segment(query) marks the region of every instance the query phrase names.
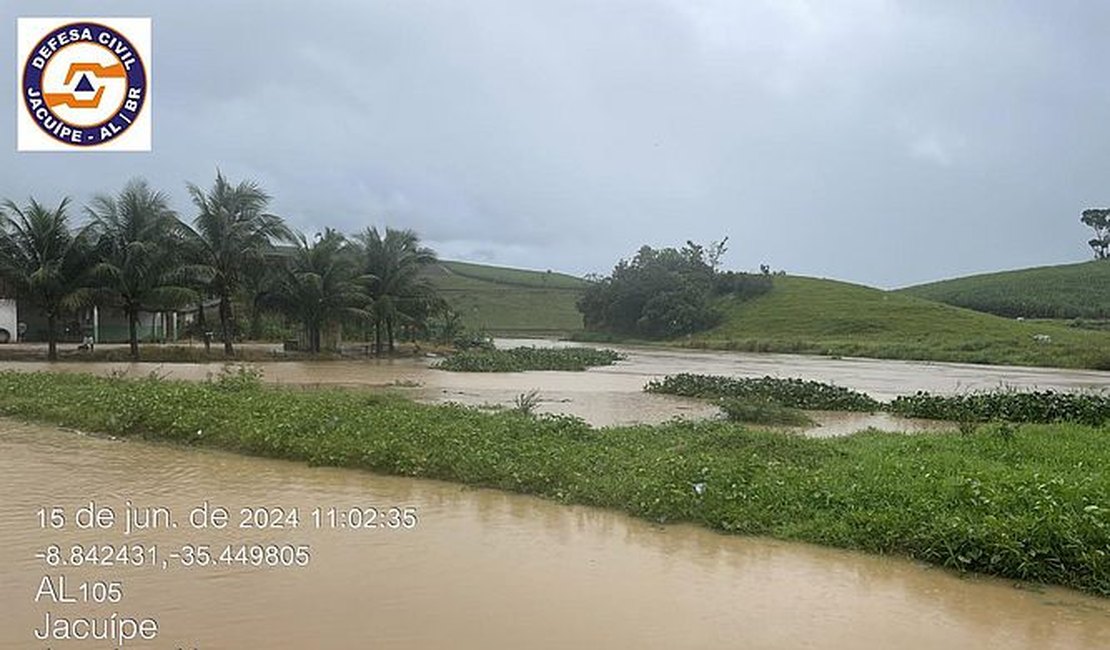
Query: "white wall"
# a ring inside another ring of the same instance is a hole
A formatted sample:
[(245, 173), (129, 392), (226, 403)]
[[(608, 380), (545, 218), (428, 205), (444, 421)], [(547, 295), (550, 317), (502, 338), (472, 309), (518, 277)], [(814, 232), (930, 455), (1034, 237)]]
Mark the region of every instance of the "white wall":
[(17, 336), (17, 326), (18, 322), (16, 300), (12, 299), (0, 299), (0, 328), (7, 330), (10, 336), (10, 341), (15, 343)]

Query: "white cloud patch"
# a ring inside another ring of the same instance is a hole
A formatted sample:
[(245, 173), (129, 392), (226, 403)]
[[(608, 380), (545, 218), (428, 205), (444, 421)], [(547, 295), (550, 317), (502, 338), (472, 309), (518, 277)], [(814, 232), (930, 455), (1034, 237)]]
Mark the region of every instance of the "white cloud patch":
[(931, 133), (914, 138), (909, 145), (909, 153), (913, 158), (945, 167), (952, 166), (955, 146), (946, 144), (938, 135)]

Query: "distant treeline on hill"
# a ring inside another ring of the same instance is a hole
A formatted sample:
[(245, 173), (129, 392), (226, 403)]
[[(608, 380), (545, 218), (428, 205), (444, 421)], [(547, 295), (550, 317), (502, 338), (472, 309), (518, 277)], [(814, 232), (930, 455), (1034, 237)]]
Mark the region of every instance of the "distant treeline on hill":
[(630, 260), (620, 260), (609, 276), (595, 278), (578, 302), (587, 330), (654, 339), (672, 338), (711, 328), (719, 323), (724, 316), (714, 305), (714, 299), (728, 294), (745, 300), (767, 293), (772, 287), (771, 275), (766, 267), (758, 274), (718, 270), (720, 259), (726, 249), (727, 238), (706, 247), (689, 241), (680, 249), (670, 248), (654, 249), (645, 245)]

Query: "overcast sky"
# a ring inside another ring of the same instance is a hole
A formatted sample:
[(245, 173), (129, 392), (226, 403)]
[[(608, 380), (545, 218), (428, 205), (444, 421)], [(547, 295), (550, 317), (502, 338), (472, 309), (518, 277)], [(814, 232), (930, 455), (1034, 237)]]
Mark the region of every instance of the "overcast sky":
[(16, 154), (15, 150), (16, 70), (14, 47), (5, 48), (0, 83), (8, 128), (0, 128), (0, 197), (54, 201), (67, 194), (80, 203), (140, 175), (171, 194), (183, 217), (193, 217), (183, 183), (211, 184), (217, 165), (232, 179), (255, 178), (274, 195), (273, 210), (308, 234), (329, 225), (351, 233), (374, 223), (413, 228), (445, 257), (582, 274), (604, 271), (645, 243), (658, 246), (731, 238), (727, 266), (750, 270), (765, 262), (778, 270), (890, 287), (976, 272), (1089, 259), (1081, 209), (1110, 204), (1110, 3), (1084, 0), (1027, 1), (733, 0), (443, 0), (68, 2), (1, 0), (0, 16), (13, 43), (18, 16), (153, 16), (153, 153)]

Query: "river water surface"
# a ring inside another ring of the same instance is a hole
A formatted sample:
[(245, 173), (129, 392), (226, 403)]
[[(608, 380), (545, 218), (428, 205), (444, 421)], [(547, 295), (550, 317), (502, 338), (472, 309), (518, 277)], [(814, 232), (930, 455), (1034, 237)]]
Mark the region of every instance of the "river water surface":
[[(373, 387), (393, 389), (418, 400), (435, 402), (452, 401), (472, 405), (511, 405), (518, 394), (538, 390), (540, 412), (576, 415), (597, 426), (661, 422), (675, 417), (698, 418), (716, 416), (717, 408), (699, 400), (643, 393), (643, 386), (649, 380), (670, 374), (687, 373), (755, 377), (766, 375), (826, 381), (864, 392), (882, 401), (920, 390), (948, 393), (1004, 387), (1066, 390), (1107, 390), (1110, 385), (1110, 372), (860, 359), (839, 359), (809, 356), (613, 346), (627, 355), (627, 359), (612, 366), (593, 368), (583, 372), (459, 373), (433, 369), (436, 359), (416, 358), (355, 361), (281, 362), (253, 363), (268, 381), (292, 385)], [(201, 379), (219, 372), (221, 364), (83, 363), (0, 362), (0, 370), (124, 373), (134, 377), (153, 373), (179, 379)], [(845, 435), (871, 426), (894, 431), (914, 431), (953, 427), (949, 424), (898, 418), (884, 414), (817, 413), (814, 418), (823, 425), (807, 435)], [(530, 339), (498, 339), (498, 347), (572, 344)]]
[[(899, 559), (874, 557), (798, 544), (722, 535), (689, 526), (656, 526), (614, 513), (436, 482), (398, 478), (199, 450), (106, 439), (0, 419), (0, 649), (45, 648), (32, 636), (49, 610), (56, 616), (126, 615), (157, 618), (160, 633), (155, 642), (130, 642), (123, 647), (282, 650), (375, 648), (392, 649), (704, 648), (819, 649), (1097, 649), (1110, 647), (1110, 601), (1058, 588), (1018, 588), (1004, 581), (962, 577)], [(179, 567), (48, 568), (34, 554), (51, 544), (157, 543), (162, 554), (186, 544), (310, 544), (312, 562), (304, 568)], [(96, 531), (40, 529), (36, 509), (53, 504), (71, 510), (91, 501), (117, 509), (126, 501), (169, 508), (180, 527), (123, 536), (118, 528)], [(186, 523), (188, 511), (205, 501), (236, 511), (245, 506), (299, 507), (301, 527), (274, 531), (194, 530)], [(313, 530), (307, 513), (314, 507), (415, 507), (419, 522), (411, 530)], [(120, 580), (124, 598), (114, 605), (34, 603), (44, 576), (63, 574), (73, 583), (96, 579)], [(106, 648), (105, 643), (61, 642), (55, 648)]]

